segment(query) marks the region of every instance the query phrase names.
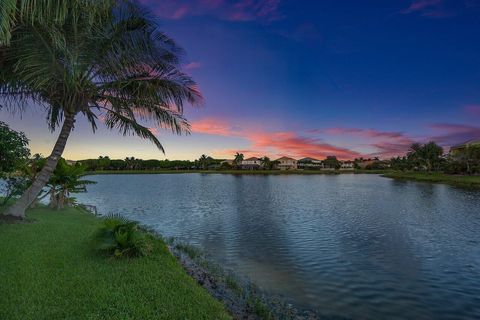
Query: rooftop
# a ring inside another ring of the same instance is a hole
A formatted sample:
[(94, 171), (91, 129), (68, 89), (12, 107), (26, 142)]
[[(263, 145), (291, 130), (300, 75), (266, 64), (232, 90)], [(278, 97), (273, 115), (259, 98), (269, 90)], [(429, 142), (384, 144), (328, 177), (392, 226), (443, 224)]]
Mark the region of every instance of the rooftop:
[(291, 160), (295, 161), (297, 160), (289, 157), (282, 157), (277, 159), (276, 160), (276, 161), (287, 160)]
[(475, 144), (480, 144), (480, 138), (474, 138), (476, 139), (472, 139), (460, 144), (452, 146), (451, 149), (459, 148), (464, 147), (468, 145)]
[(303, 158), (297, 161), (300, 162), (320, 162), (322, 161), (314, 158), (308, 157), (304, 157), (306, 158)]

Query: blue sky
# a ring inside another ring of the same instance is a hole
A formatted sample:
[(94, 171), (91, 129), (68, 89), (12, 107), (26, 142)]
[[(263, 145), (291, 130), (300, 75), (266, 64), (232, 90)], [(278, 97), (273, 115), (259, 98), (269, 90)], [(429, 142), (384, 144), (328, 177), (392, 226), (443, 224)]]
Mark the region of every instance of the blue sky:
[[(175, 137), (166, 132), (157, 132), (166, 149), (166, 155), (161, 154), (150, 144), (131, 137), (127, 139), (101, 129), (94, 137), (81, 119), (66, 150), (66, 157), (76, 159), (108, 155), (121, 158), (128, 156), (143, 158), (195, 159), (203, 153), (225, 158), (238, 151), (251, 155), (324, 157), (328, 155), (336, 155), (344, 159), (360, 156), (375, 156), (388, 157), (405, 152), (413, 141), (435, 140), (446, 147), (480, 135), (480, 1), (476, 0), (303, 1), (283, 0), (161, 0), (140, 1), (160, 18), (163, 30), (175, 39), (188, 52), (183, 65), (199, 84), (206, 99), (206, 107), (186, 110), (186, 115), (192, 124), (192, 136)], [(55, 138), (47, 129), (41, 111), (29, 111), (22, 117), (8, 115), (4, 110), (0, 115), (16, 129), (25, 131), (30, 138), (33, 151), (48, 154)]]

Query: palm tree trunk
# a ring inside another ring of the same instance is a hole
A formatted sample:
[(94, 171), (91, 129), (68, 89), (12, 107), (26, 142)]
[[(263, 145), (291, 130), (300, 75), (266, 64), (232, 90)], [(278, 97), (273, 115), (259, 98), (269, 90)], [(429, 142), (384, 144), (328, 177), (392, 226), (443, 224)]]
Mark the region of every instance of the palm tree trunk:
[(32, 184), (14, 204), (6, 210), (4, 214), (16, 217), (23, 218), (25, 217), (25, 211), (35, 200), (38, 195), (45, 186), (56, 167), (57, 164), (63, 152), (70, 134), (74, 126), (75, 119), (73, 113), (65, 116), (64, 122), (58, 138), (56, 142), (53, 150), (46, 163)]
[(65, 201), (66, 197), (65, 193), (66, 191), (62, 185), (61, 189), (60, 193), (59, 193), (57, 205), (57, 209), (63, 209), (65, 205)]
[(54, 185), (52, 185), (50, 189), (50, 200), (49, 207), (52, 208), (56, 208), (57, 206), (57, 198), (56, 189)]

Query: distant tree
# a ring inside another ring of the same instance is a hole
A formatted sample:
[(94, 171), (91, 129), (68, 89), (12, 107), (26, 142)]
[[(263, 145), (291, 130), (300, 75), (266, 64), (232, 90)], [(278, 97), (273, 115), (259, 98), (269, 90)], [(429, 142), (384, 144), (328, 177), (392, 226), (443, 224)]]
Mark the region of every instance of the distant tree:
[(451, 161), (456, 161), (460, 164), (465, 167), (465, 171), (467, 174), (471, 174), (475, 172), (480, 171), (480, 145), (470, 145), (472, 146), (467, 146), (464, 150), (460, 151), (452, 157)]
[[(389, 162), (388, 161), (374, 160), (373, 162), (365, 167), (366, 170), (384, 170), (388, 168), (389, 164)], [(378, 159), (377, 157), (376, 159)]]
[(265, 156), (262, 159), (261, 157), (261, 162), (264, 169), (268, 170), (272, 169), (272, 162), (269, 157)]
[(244, 155), (241, 153), (237, 152), (235, 155), (234, 160), (234, 165), (238, 168), (240, 165), (241, 167), (242, 162), (244, 159)]
[(411, 145), (411, 151), (407, 155), (407, 159), (415, 165), (420, 166), (424, 168), (429, 172), (435, 169), (438, 170), (441, 163), (442, 162), (443, 148), (432, 141), (425, 144), (415, 143)]
[(203, 170), (207, 170), (209, 167), (211, 165), (219, 161), (216, 161), (211, 157), (204, 154), (197, 160), (197, 167), (198, 167)]
[(327, 156), (325, 160), (323, 160), (324, 165), (328, 168), (332, 168), (338, 170), (341, 166), (341, 162), (334, 156)]
[(8, 174), (18, 169), (25, 164), (30, 154), (30, 151), (28, 147), (28, 140), (24, 133), (15, 131), (9, 128), (9, 126), (5, 123), (0, 121), (0, 178), (4, 177)]
[(390, 159), (390, 168), (394, 170), (396, 170), (403, 171), (412, 169), (412, 166), (410, 162), (405, 155), (402, 157), (398, 156)]
[(111, 161), (109, 157), (110, 156), (99, 156), (97, 163), (97, 166), (98, 170), (104, 170), (109, 168)]
[(232, 165), (229, 163), (225, 161), (223, 162), (221, 162), (220, 165), (220, 169), (225, 170), (227, 170), (232, 169)]
[(141, 159), (136, 158), (132, 156), (133, 157), (129, 157), (125, 158), (125, 165), (127, 170), (137, 170), (144, 169), (144, 161)]

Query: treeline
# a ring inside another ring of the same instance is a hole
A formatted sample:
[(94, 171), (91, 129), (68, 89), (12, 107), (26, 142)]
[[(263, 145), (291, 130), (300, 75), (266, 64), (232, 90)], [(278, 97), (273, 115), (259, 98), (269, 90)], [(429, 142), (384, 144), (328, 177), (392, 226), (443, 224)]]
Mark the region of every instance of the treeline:
[(450, 174), (480, 174), (480, 145), (465, 145), (464, 147), (452, 150), (448, 154), (444, 154), (443, 148), (434, 142), (430, 142), (425, 144), (416, 143), (412, 145), (409, 152), (404, 157), (395, 157), (390, 160), (390, 169), (402, 171), (416, 171), (439, 172)]
[(134, 157), (128, 157), (124, 159), (111, 159), (107, 156), (101, 156), (96, 159), (89, 159), (77, 161), (77, 163), (81, 163), (85, 167), (87, 171), (94, 171), (111, 170), (115, 171), (126, 170), (186, 170), (207, 169), (210, 167), (215, 167), (219, 165), (222, 160), (214, 159), (210, 157), (201, 158), (198, 160), (193, 161), (187, 160), (160, 160), (152, 159), (148, 160), (138, 159)]

